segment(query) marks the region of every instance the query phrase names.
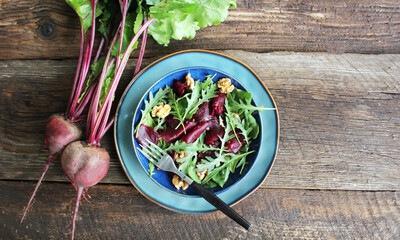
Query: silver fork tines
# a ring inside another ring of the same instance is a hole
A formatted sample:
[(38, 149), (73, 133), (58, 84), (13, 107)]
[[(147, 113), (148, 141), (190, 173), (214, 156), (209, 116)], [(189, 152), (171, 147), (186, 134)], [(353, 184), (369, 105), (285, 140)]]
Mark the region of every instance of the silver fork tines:
[(138, 149), (147, 159), (159, 168), (165, 171), (172, 172), (179, 176), (189, 184), (192, 184), (193, 180), (184, 174), (179, 171), (176, 166), (173, 159), (162, 149), (155, 144), (146, 139), (142, 144), (139, 144), (142, 149)]

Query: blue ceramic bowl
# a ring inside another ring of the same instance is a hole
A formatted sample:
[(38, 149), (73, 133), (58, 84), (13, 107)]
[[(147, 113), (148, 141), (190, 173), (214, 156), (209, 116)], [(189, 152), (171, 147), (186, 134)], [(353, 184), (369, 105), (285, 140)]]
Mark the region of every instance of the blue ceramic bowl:
[[(161, 178), (154, 180), (149, 177), (147, 169), (147, 161), (134, 151), (137, 145), (133, 137), (133, 127), (138, 116), (134, 116), (138, 108), (142, 108), (143, 98), (147, 98), (149, 91), (155, 92), (159, 88), (171, 83), (172, 76), (181, 76), (189, 70), (194, 77), (201, 79), (208, 71), (217, 73), (216, 80), (221, 76), (227, 76), (234, 80), (234, 84), (252, 93), (255, 106), (263, 105), (265, 107), (276, 108), (276, 104), (267, 88), (255, 72), (243, 63), (233, 58), (219, 53), (202, 50), (187, 50), (166, 56), (150, 64), (135, 77), (127, 87), (122, 96), (117, 108), (114, 127), (114, 137), (116, 150), (122, 166), (128, 178), (138, 191), (149, 200), (163, 207), (176, 212), (188, 214), (202, 214), (218, 210), (202, 198), (192, 192), (177, 192), (169, 187), (170, 181), (165, 177), (163, 182)], [(277, 111), (263, 111), (259, 113), (260, 135), (255, 142), (260, 146), (254, 145), (254, 149), (259, 149), (258, 153), (248, 157), (246, 173), (239, 176), (233, 175), (224, 189), (214, 189), (217, 193), (218, 197), (231, 206), (242, 200), (253, 192), (263, 183), (271, 169), (277, 153), (279, 138), (279, 119)]]
[[(190, 73), (193, 79), (197, 80), (204, 81), (207, 75), (214, 76), (213, 81), (215, 82), (222, 78), (230, 78), (234, 86), (243, 90), (248, 91), (245, 87), (240, 84), (240, 79), (236, 79), (228, 74), (218, 70), (209, 68), (186, 68), (170, 73), (158, 81), (146, 91), (142, 99), (141, 99), (135, 112), (132, 130), (132, 142), (133, 142), (136, 155), (144, 171), (149, 174), (148, 159), (137, 150), (139, 147), (137, 140), (134, 136), (134, 129), (136, 129), (142, 115), (140, 111), (145, 109), (144, 101), (148, 100), (150, 91), (153, 95), (155, 95), (158, 90), (167, 86), (172, 86), (174, 79), (184, 80), (186, 75)], [(254, 152), (248, 155), (246, 159), (247, 164), (245, 166), (241, 174), (240, 173), (241, 168), (237, 168), (235, 172), (230, 174), (228, 181), (225, 184), (223, 188), (219, 187), (212, 188), (211, 190), (218, 193), (222, 191), (226, 191), (233, 185), (244, 178), (253, 165), (257, 157), (262, 137), (261, 121), (258, 112), (254, 116), (260, 128), (260, 133), (256, 139), (252, 140), (248, 150), (250, 151), (254, 150)], [(172, 183), (172, 174), (161, 170), (154, 170), (151, 179), (167, 190), (186, 195), (197, 195), (197, 192), (189, 186), (186, 190), (177, 190)]]

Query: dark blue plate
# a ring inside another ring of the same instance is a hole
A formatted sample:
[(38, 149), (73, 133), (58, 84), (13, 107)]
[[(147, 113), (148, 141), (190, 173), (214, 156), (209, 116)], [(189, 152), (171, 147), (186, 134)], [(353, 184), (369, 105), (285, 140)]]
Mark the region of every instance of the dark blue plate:
[[(205, 68), (185, 68), (169, 74), (158, 81), (145, 93), (139, 104), (134, 116), (134, 125), (132, 129), (135, 129), (140, 121), (142, 115), (140, 111), (145, 109), (144, 101), (148, 100), (150, 91), (154, 96), (158, 90), (165, 87), (167, 85), (172, 86), (174, 78), (176, 79), (184, 81), (186, 75), (190, 73), (193, 79), (197, 80), (204, 81), (207, 75), (214, 76), (213, 81), (215, 82), (222, 78), (230, 78), (234, 86), (240, 89), (247, 91), (239, 82), (239, 80), (234, 78), (226, 73), (222, 73), (220, 70)], [(245, 176), (253, 164), (259, 151), (260, 144), (262, 137), (262, 130), (260, 127), (260, 133), (256, 139), (252, 140), (249, 151), (255, 150), (253, 153), (248, 155), (246, 159), (247, 164), (240, 175), (240, 167), (233, 173), (231, 173), (227, 182), (223, 188), (217, 187), (210, 189), (214, 192), (218, 193), (222, 191), (226, 191), (229, 187), (237, 182)], [(197, 195), (196, 191), (190, 187), (185, 190), (177, 190), (172, 183), (172, 174), (162, 171), (153, 171), (152, 179), (165, 188), (176, 193), (187, 195)], [(136, 137), (132, 134), (135, 152), (144, 170), (148, 173), (148, 160), (140, 152), (135, 150), (139, 147)], [(257, 112), (254, 116), (259, 126), (261, 126), (260, 116)]]
[[(256, 74), (249, 67), (237, 60), (218, 53), (200, 50), (190, 50), (169, 55), (151, 64), (136, 76), (126, 89), (119, 103), (115, 120), (114, 135), (117, 152), (124, 170), (132, 183), (142, 194), (150, 200), (168, 209), (178, 212), (192, 214), (198, 214), (216, 211), (216, 208), (200, 197), (189, 192), (177, 192), (173, 189), (150, 178), (147, 171), (147, 166), (142, 164), (135, 153), (134, 144), (132, 137), (135, 111), (138, 107), (143, 97), (147, 98), (148, 90), (155, 91), (164, 86), (168, 82), (158, 81), (161, 79), (168, 78), (174, 74), (181, 74), (185, 71), (199, 70), (190, 74), (197, 80), (197, 74), (204, 76), (202, 71), (211, 71), (235, 79), (237, 84), (252, 94), (255, 105), (276, 108), (274, 101), (268, 90)], [(277, 151), (279, 139), (279, 121), (277, 111), (263, 111), (259, 114), (260, 122), (260, 134), (258, 155), (254, 155), (253, 163), (248, 165), (247, 173), (235, 179), (223, 189), (215, 189), (219, 197), (228, 204), (232, 205), (243, 199), (258, 188), (266, 178), (273, 164)]]

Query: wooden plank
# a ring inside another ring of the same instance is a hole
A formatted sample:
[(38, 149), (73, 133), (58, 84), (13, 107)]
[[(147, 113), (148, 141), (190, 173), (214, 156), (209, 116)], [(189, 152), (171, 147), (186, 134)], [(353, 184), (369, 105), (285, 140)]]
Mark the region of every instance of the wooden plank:
[[(223, 52), (244, 61), (257, 72), (269, 88), (277, 103), (281, 121), (281, 137), (280, 150), (272, 171), (263, 186), (277, 188), (338, 189), (358, 190), (400, 190), (400, 124), (399, 108), (400, 104), (400, 55), (358, 55), (354, 54), (336, 55), (320, 53), (275, 53), (259, 54), (237, 51)], [(37, 180), (48, 154), (42, 151), (43, 147), (44, 125), (48, 116), (55, 112), (64, 111), (76, 60), (62, 61), (0, 61), (1, 94), (0, 99), (1, 122), (0, 149), (0, 179), (29, 180)], [(103, 182), (129, 184), (115, 153), (112, 135), (110, 132), (104, 139), (103, 144), (111, 153), (112, 159), (110, 170)], [(49, 181), (66, 181), (58, 161), (51, 168), (45, 179)], [(119, 95), (129, 81), (133, 67), (132, 61), (120, 85)], [(154, 59), (145, 59), (145, 66)]]
[[(236, 9), (232, 9), (227, 21), (216, 27), (211, 27), (201, 30), (193, 40), (173, 41), (168, 48), (156, 44), (153, 40), (149, 41), (146, 53), (148, 57), (158, 56), (180, 50), (195, 48), (215, 50), (225, 50), (232, 49), (256, 52), (266, 52), (279, 50), (294, 51), (312, 51), (341, 53), (345, 52), (366, 53), (400, 53), (400, 7), (397, 0), (366, 1), (362, 0), (343, 1), (337, 0), (320, 1), (312, 0), (302, 1), (280, 0), (255, 0), (249, 1), (239, 0)], [(55, 1), (49, 0), (20, 0), (16, 1), (6, 0), (0, 3), (0, 59), (51, 59), (74, 58), (78, 57), (80, 39), (79, 20), (67, 4), (62, 0)]]
[[(333, 239), (396, 239), (400, 234), (400, 192), (326, 191), (270, 189), (260, 189), (234, 207), (236, 211), (247, 219), (252, 225), (249, 231), (245, 231), (238, 225), (220, 213), (195, 216), (178, 214), (162, 208), (143, 197), (131, 186), (119, 186), (99, 185), (90, 189), (91, 203), (82, 201), (77, 220), (76, 239), (164, 239), (166, 235), (170, 239)], [(19, 223), (21, 213), (29, 192), (34, 187), (33, 183), (9, 181), (0, 181), (0, 191), (4, 194), (0, 203), (0, 230), (4, 239), (55, 239), (66, 238), (66, 233), (70, 230), (65, 228), (71, 219), (70, 201), (76, 193), (71, 185), (56, 183), (46, 183), (39, 192), (35, 202), (23, 224)]]

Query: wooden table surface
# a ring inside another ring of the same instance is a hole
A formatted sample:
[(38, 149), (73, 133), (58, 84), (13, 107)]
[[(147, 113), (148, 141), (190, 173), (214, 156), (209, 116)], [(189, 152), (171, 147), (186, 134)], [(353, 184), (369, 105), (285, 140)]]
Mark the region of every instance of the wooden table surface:
[[(233, 208), (252, 223), (252, 228), (247, 232), (220, 213), (197, 216), (183, 215), (169, 211), (147, 200), (130, 183), (123, 171), (115, 151), (112, 130), (105, 136), (102, 145), (110, 151), (112, 160), (108, 174), (101, 183), (90, 189), (91, 203), (83, 201), (79, 213), (76, 234), (76, 239), (350, 239), (400, 239), (400, 5), (398, 0), (328, 0), (324, 1), (308, 0), (239, 0), (237, 8), (230, 10), (230, 15), (224, 24), (200, 30), (194, 40), (173, 41), (167, 48), (159, 45), (149, 39), (144, 66), (169, 53), (187, 49), (206, 49), (220, 52), (245, 62), (260, 76), (277, 102), (281, 124), (280, 145), (278, 155), (270, 175), (258, 190)], [(79, 23), (76, 16), (63, 0), (1, 0), (0, 5), (0, 220), (0, 239), (66, 239), (71, 215), (70, 202), (76, 192), (62, 172), (59, 160), (51, 167), (36, 197), (36, 201), (23, 224), (19, 223), (22, 211), (32, 191), (47, 158), (47, 153), (43, 151), (44, 128), (46, 120), (51, 114), (65, 110), (79, 51)], [(117, 100), (130, 80), (138, 51), (134, 52), (121, 81), (117, 95)]]

